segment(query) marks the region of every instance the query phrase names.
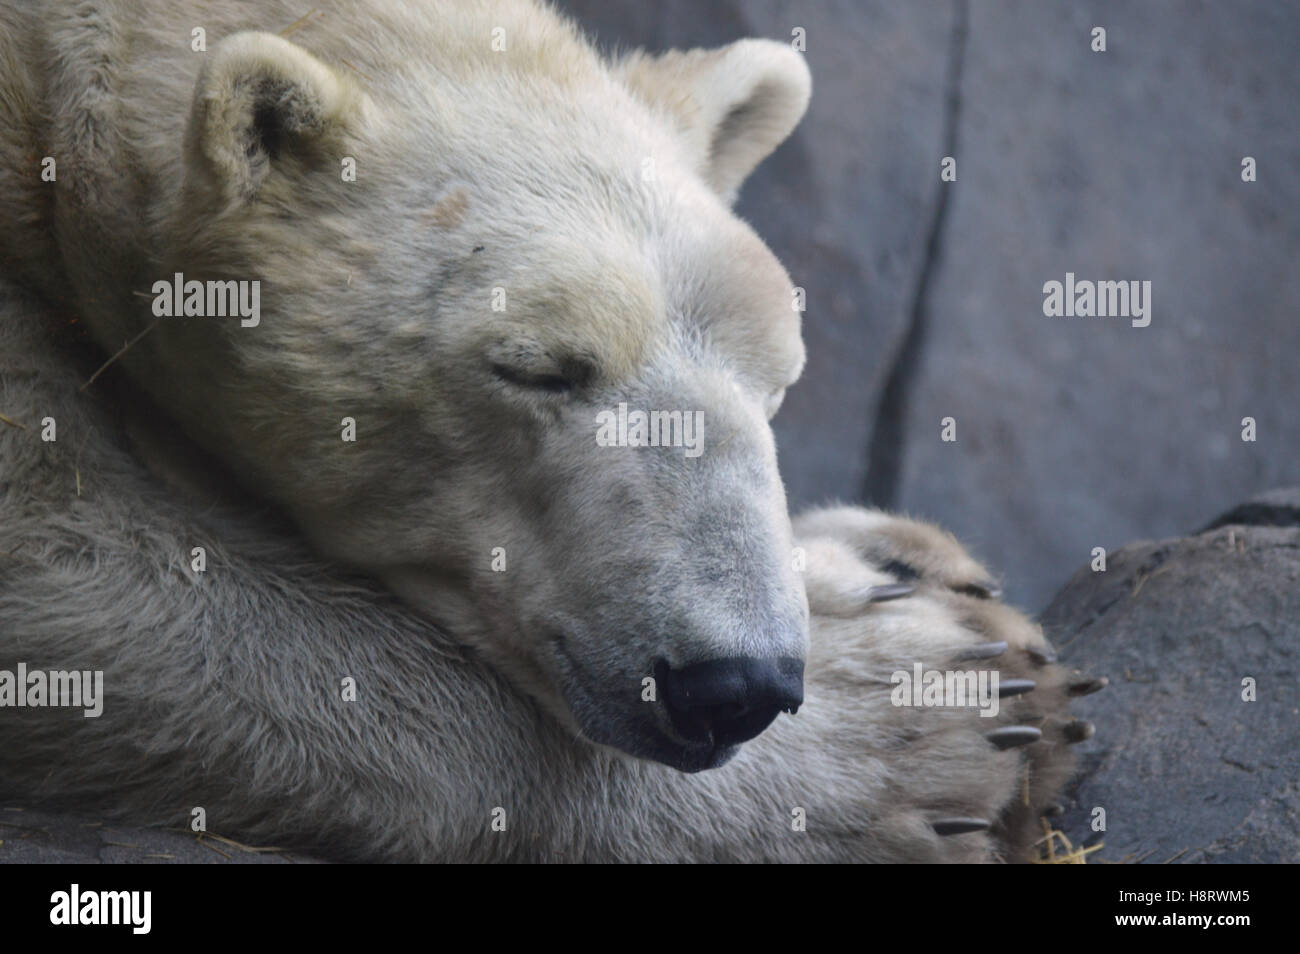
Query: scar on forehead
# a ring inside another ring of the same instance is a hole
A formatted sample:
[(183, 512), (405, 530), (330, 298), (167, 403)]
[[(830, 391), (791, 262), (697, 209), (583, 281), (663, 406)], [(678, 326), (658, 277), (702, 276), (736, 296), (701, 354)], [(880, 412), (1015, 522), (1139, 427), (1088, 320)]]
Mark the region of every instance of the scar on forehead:
[(449, 229), (458, 226), (463, 220), (470, 204), (470, 197), (468, 191), (462, 187), (445, 194), (437, 203), (422, 214), (421, 219), (431, 227)]

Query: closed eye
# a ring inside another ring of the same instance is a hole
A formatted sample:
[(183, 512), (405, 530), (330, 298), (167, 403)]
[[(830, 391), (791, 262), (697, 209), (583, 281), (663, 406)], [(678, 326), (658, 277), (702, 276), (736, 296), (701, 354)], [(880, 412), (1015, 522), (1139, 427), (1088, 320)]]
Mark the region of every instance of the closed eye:
[(540, 390), (550, 393), (568, 393), (575, 389), (577, 383), (561, 374), (531, 372), (500, 364), (492, 364), (491, 369), (498, 378), (518, 387)]

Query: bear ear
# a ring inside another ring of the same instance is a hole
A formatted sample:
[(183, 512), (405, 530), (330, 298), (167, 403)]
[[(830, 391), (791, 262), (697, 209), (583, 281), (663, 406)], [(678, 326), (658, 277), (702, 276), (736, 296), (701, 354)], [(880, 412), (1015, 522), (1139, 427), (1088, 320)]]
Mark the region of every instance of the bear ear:
[(811, 91), (811, 76), (803, 56), (788, 45), (770, 40), (747, 39), (713, 50), (672, 51), (656, 56), (635, 51), (618, 65), (618, 70), (636, 96), (669, 116), (695, 158), (701, 174), (728, 205), (733, 202), (740, 186), (755, 166), (788, 137), (807, 109)]
[(228, 201), (252, 200), (275, 167), (285, 161), (307, 159), (326, 148), (361, 112), (364, 96), (349, 78), (340, 75), (299, 46), (266, 32), (241, 32), (224, 39), (210, 53), (197, 81), (185, 144), (191, 185), (206, 184)]

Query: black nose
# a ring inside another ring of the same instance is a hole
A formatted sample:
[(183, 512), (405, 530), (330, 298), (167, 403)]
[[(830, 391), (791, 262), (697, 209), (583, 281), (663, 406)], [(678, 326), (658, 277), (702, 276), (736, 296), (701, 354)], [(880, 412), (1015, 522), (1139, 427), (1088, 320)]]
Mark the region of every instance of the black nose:
[(781, 711), (795, 712), (802, 702), (803, 659), (788, 657), (766, 659), (734, 657), (696, 663), (675, 671), (661, 667), (660, 680), (667, 709), (677, 732), (690, 741), (711, 741), (718, 746), (736, 745), (753, 738), (766, 729)]

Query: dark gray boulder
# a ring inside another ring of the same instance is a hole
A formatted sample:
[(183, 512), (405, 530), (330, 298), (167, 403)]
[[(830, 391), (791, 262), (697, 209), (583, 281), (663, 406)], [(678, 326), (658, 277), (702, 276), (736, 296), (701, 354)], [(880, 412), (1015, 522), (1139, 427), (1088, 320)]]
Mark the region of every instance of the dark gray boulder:
[[(1080, 700), (1077, 709), (1098, 726), (1095, 737), (1082, 745), (1080, 775), (1056, 825), (1076, 844), (1105, 844), (1095, 857), (1112, 861), (1280, 863), (1300, 861), (1300, 519), (1300, 489), (1271, 492), (1236, 508), (1196, 535), (1184, 539), (1135, 543), (1108, 555), (1106, 572), (1079, 571), (1041, 617), (1065, 664), (1111, 679), (1107, 690)], [(1105, 809), (1106, 832), (1093, 832), (1089, 823), (1095, 808)], [(1254, 680), (1255, 702), (1242, 699), (1246, 679)]]

